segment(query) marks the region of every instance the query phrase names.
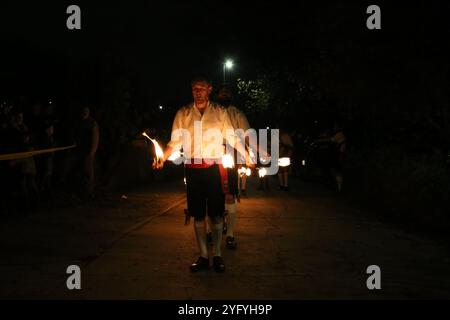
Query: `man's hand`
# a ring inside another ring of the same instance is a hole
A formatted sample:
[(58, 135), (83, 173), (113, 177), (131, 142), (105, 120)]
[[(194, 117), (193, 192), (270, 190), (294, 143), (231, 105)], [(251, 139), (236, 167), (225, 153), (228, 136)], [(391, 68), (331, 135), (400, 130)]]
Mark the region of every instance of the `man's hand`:
[(251, 163), (253, 162), (249, 159), (247, 159), (246, 162), (246, 167), (252, 169), (254, 169), (256, 167), (255, 163)]
[(169, 145), (164, 152), (164, 154), (163, 158), (158, 159), (154, 159), (152, 164), (152, 168), (156, 170), (161, 170), (163, 167), (165, 162), (170, 156), (174, 151), (175, 150), (171, 147)]
[(156, 170), (161, 170), (163, 168), (164, 164), (165, 161), (162, 159), (158, 159), (157, 161), (155, 158), (152, 164), (152, 168)]

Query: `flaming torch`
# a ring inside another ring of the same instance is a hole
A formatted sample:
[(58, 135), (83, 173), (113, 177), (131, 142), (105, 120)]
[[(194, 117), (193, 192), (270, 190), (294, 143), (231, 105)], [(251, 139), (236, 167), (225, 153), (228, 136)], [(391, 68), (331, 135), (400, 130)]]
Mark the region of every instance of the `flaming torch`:
[(264, 168), (260, 168), (258, 171), (259, 176), (260, 178), (264, 178), (267, 172), (268, 171)]
[(239, 170), (238, 168), (238, 173), (240, 177), (243, 177), (244, 175), (249, 176), (251, 175), (251, 170), (250, 168), (242, 167)]
[(234, 160), (232, 156), (228, 154), (224, 154), (222, 157), (222, 164), (224, 168), (233, 168), (234, 166)]
[(290, 165), (291, 164), (290, 162), (290, 158), (288, 157), (283, 157), (278, 160), (278, 165), (281, 167), (286, 167)]
[(155, 150), (156, 159), (154, 159), (154, 162), (159, 163), (162, 158), (164, 157), (164, 154), (162, 149), (156, 140), (151, 138), (144, 132), (143, 131), (142, 135), (147, 138), (153, 143)]
[(244, 167), (242, 167), (238, 169), (238, 173), (240, 177), (244, 176), (246, 173), (246, 168)]
[(268, 185), (267, 186), (268, 181), (265, 178), (266, 173), (267, 175), (267, 169), (263, 167), (258, 169), (259, 181), (259, 190), (263, 190), (267, 189)]

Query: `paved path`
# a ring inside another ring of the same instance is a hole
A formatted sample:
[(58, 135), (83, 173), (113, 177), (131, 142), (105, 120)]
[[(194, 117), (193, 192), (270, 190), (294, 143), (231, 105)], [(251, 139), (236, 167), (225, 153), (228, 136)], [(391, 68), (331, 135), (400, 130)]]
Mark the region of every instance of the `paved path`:
[[(296, 183), (295, 190), (287, 193), (276, 190), (269, 192), (250, 190), (248, 198), (244, 198), (240, 204), (236, 235), (238, 240), (238, 248), (234, 251), (222, 249), (227, 269), (225, 274), (218, 274), (211, 270), (194, 274), (188, 272), (188, 265), (197, 258), (197, 251), (192, 225), (184, 226), (182, 189), (178, 188), (176, 196), (171, 196), (169, 191), (158, 196), (167, 200), (163, 205), (154, 200), (152, 204), (145, 204), (149, 196), (143, 189), (140, 193), (130, 194), (128, 207), (133, 208), (132, 202), (136, 201), (136, 212), (146, 211), (135, 224), (124, 227), (112, 222), (111, 228), (122, 229), (113, 237), (109, 237), (102, 250), (93, 249), (90, 257), (81, 261), (83, 290), (76, 292), (65, 289), (66, 274), (46, 270), (46, 264), (39, 264), (39, 256), (35, 265), (38, 269), (33, 271), (29, 264), (22, 274), (26, 279), (16, 279), (17, 283), (13, 287), (15, 297), (98, 299), (343, 299), (360, 298), (364, 299), (419, 298), (450, 298), (450, 254), (446, 249), (431, 241), (423, 239), (378, 222), (373, 218), (346, 205), (344, 200), (337, 198), (317, 185)], [(366, 286), (366, 268), (370, 265), (378, 265), (381, 269), (381, 290), (369, 291)], [(25, 250), (36, 252), (41, 249), (36, 238), (36, 245), (29, 248), (16, 247), (19, 253)], [(54, 246), (54, 250), (69, 248), (74, 245), (69, 241)], [(45, 247), (47, 259), (57, 254)], [(62, 259), (60, 264), (54, 261), (56, 267), (61, 268), (69, 259)], [(93, 238), (91, 244), (95, 247), (98, 240)], [(12, 269), (9, 274), (17, 274)], [(45, 277), (39, 280), (32, 277)], [(4, 265), (1, 273), (5, 275)], [(8, 294), (3, 290), (2, 295)]]

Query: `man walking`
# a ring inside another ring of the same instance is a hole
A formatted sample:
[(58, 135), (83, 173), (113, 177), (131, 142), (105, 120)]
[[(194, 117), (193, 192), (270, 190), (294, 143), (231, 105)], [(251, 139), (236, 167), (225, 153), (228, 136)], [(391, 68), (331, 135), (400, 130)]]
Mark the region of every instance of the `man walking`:
[[(234, 234), (234, 231), (237, 219), (237, 200), (239, 196), (238, 180), (239, 180), (237, 160), (235, 162), (235, 166), (228, 169), (229, 181), (229, 191), (225, 198), (226, 221), (224, 232), (226, 235), (226, 247), (230, 249), (235, 249), (237, 245)], [(244, 132), (251, 128), (244, 113), (232, 105), (233, 94), (231, 88), (225, 85), (218, 90), (216, 99), (221, 105), (225, 107), (235, 130), (241, 130)], [(245, 183), (243, 186), (243, 191), (245, 191)], [(246, 137), (240, 137), (242, 140)]]
[(194, 102), (178, 110), (173, 123), (171, 140), (168, 144), (161, 162), (153, 164), (155, 168), (162, 168), (164, 163), (173, 152), (183, 149), (185, 160), (188, 210), (190, 215), (195, 218), (194, 229), (200, 253), (199, 259), (190, 266), (190, 271), (195, 272), (209, 268), (209, 260), (207, 247), (206, 224), (205, 219), (207, 214), (212, 224), (213, 252), (213, 267), (216, 272), (225, 272), (225, 265), (221, 253), (221, 248), (225, 194), (228, 188), (226, 172), (221, 163), (224, 139), (234, 146), (233, 126), (225, 109), (209, 100), (209, 96), (212, 90), (212, 84), (206, 76), (197, 76), (191, 82), (192, 93)]

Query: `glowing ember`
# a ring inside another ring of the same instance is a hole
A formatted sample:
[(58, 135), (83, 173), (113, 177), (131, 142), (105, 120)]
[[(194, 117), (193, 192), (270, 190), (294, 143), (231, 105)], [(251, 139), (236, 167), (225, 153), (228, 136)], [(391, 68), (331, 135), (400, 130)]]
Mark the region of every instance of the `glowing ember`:
[(290, 158), (286, 157), (282, 158), (281, 157), (278, 161), (279, 166), (282, 167), (286, 167), (290, 165)]
[(143, 131), (142, 135), (149, 139), (153, 144), (155, 149), (156, 158), (156, 162), (157, 162), (164, 157), (164, 154), (160, 146), (156, 140), (151, 138), (144, 132)]
[(233, 168), (234, 166), (234, 160), (232, 156), (228, 154), (226, 154), (222, 156), (222, 164), (224, 168)]
[(259, 173), (259, 177), (262, 178), (266, 175), (267, 171), (265, 168), (260, 168), (258, 172)]

